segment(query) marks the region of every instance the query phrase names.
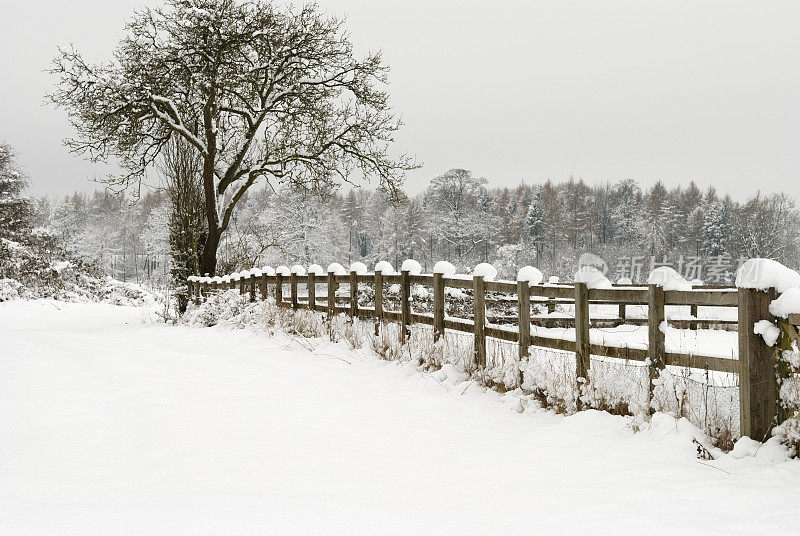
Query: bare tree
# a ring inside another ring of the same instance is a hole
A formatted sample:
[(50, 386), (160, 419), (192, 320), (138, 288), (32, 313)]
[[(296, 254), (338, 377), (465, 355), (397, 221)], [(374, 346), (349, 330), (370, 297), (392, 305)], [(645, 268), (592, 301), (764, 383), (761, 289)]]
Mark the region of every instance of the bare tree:
[(186, 140), (202, 161), (202, 178), (208, 234), (203, 250), (200, 271), (214, 273), (218, 246), (239, 200), (260, 178), (316, 191), (364, 177), (377, 176), (382, 186), (394, 192), (406, 171), (416, 166), (406, 155), (393, 159), (387, 151), (401, 122), (391, 113), (385, 88), (388, 69), (377, 52), (357, 59), (340, 18), (324, 16), (315, 4), (279, 10), (270, 0), (167, 0), (164, 8), (145, 8), (135, 13), (111, 62), (91, 66), (76, 49), (61, 49), (51, 70), (60, 80), (49, 100), (67, 110), (78, 136), (66, 142), (71, 149), (96, 161), (115, 159), (125, 168), (125, 174), (108, 180), (124, 187), (140, 180), (174, 136)]

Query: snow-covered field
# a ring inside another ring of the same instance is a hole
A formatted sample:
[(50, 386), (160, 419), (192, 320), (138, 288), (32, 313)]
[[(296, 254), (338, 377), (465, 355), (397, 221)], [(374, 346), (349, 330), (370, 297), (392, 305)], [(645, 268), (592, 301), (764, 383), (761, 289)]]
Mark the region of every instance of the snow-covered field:
[(691, 425), (658, 414), (644, 430), (633, 433), (628, 419), (590, 410), (566, 418), (540, 409), (514, 413), (498, 394), (473, 387), (455, 389), (431, 375), (334, 344), (323, 344), (241, 330), (197, 329), (150, 323), (146, 310), (93, 303), (75, 304), (40, 301), (0, 303), (0, 534), (72, 535), (313, 534), (797, 534), (797, 490), (800, 485), (800, 461), (784, 461), (783, 452), (772, 444), (757, 450), (743, 440), (734, 452), (712, 461), (697, 460)]

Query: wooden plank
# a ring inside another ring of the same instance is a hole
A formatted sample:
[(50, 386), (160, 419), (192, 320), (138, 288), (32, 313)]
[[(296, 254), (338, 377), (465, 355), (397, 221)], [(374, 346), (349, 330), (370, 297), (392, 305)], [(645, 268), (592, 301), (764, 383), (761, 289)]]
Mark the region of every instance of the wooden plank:
[(445, 329), (463, 332), (468, 333), (473, 333), (474, 331), (473, 323), (468, 321), (451, 318), (446, 318), (444, 324), (445, 322)]
[(482, 276), (473, 276), (473, 301), (474, 337), (475, 365), (479, 368), (484, 368), (486, 364), (485, 318), (485, 284)]
[(402, 315), (399, 311), (383, 310), (383, 319), (396, 322), (402, 322)]
[(740, 366), (737, 359), (722, 358), (710, 356), (683, 354), (682, 353), (665, 353), (665, 364), (673, 366), (687, 367), (699, 369), (705, 369), (722, 372), (731, 373), (738, 373)]
[(411, 284), (429, 285), (427, 286), (433, 285), (433, 276), (429, 274), (417, 274), (413, 275), (409, 274), (409, 280)]
[(395, 284), (402, 284), (402, 278), (400, 274), (383, 274), (384, 284), (390, 285)]
[(532, 297), (534, 296), (550, 298), (555, 298), (574, 299), (574, 287), (556, 287), (550, 286), (536, 285), (530, 287), (530, 293)]
[(740, 288), (738, 292), (739, 318), (739, 353), (740, 425), (741, 435), (760, 441), (765, 441), (771, 432), (777, 412), (777, 385), (771, 347), (767, 346), (762, 337), (754, 333), (754, 324), (761, 320), (775, 321), (769, 310), (769, 304), (776, 296), (775, 290), (764, 291)]
[(529, 355), (530, 333), (530, 296), (529, 283), (520, 280), (517, 284), (518, 318), (517, 321), (518, 328), (519, 358), (521, 359)]
[(369, 273), (365, 274), (361, 274), (357, 275), (357, 282), (360, 283), (366, 283), (370, 284), (374, 283), (374, 274), (370, 274)]
[(575, 317), (576, 339), (575, 343), (576, 365), (576, 377), (588, 380), (591, 361), (590, 339), (589, 322), (588, 289), (585, 283), (576, 283), (573, 289), (575, 300)]
[(486, 292), (495, 292), (511, 294), (516, 294), (517, 290), (517, 284), (515, 283), (504, 281), (485, 281), (484, 284)]
[(335, 275), (334, 278), (335, 282), (338, 283), (349, 283), (350, 281), (350, 274), (348, 273), (349, 274)]
[(434, 298), (433, 311), (434, 341), (438, 341), (444, 334), (445, 328), (444, 319), (445, 321), (445, 292), (444, 279), (441, 273), (437, 273), (433, 275), (433, 290)]
[(418, 313), (413, 313), (413, 311), (410, 315), (411, 323), (412, 325), (417, 323), (429, 325), (434, 326), (434, 319), (431, 315)]
[(788, 323), (796, 326), (800, 325), (800, 314), (790, 314), (788, 317)]
[(410, 283), (410, 272), (406, 270), (401, 272), (401, 311), (402, 319), (401, 342), (405, 343), (407, 341), (410, 334), (409, 330), (411, 322)]
[(734, 307), (738, 306), (738, 299), (736, 291), (718, 291), (707, 290), (703, 291), (664, 291), (665, 305), (690, 305), (713, 306), (727, 306)]
[(451, 288), (457, 288), (465, 290), (472, 290), (473, 286), (473, 282), (469, 279), (453, 278), (444, 278), (444, 283), (446, 287)]
[(485, 336), (488, 337), (516, 343), (519, 341), (519, 333), (508, 329), (504, 329), (500, 327), (492, 326), (486, 326), (484, 332), (485, 330)]
[(589, 289), (589, 301), (601, 301), (607, 304), (648, 304), (648, 291), (645, 289)]

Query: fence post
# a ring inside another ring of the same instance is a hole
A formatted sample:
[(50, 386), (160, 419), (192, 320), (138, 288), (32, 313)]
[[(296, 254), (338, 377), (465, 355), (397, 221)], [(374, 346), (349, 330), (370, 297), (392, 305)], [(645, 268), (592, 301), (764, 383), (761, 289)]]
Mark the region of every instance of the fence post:
[(434, 273), (433, 276), (433, 322), (434, 342), (438, 341), (445, 333), (445, 288), (443, 275), (440, 273)]
[(280, 307), (283, 303), (283, 274), (277, 273), (275, 277), (276, 279), (275, 297), (277, 305)]
[(330, 323), (335, 315), (335, 292), (336, 290), (335, 273), (329, 271), (327, 274), (327, 319)]
[(255, 303), (256, 299), (256, 277), (251, 273), (248, 277), (248, 283), (250, 295), (250, 301)]
[(776, 297), (775, 288), (764, 291), (753, 289), (738, 288), (738, 322), (740, 382), (740, 434), (763, 442), (769, 435), (774, 425), (777, 412), (777, 388), (775, 364), (773, 358), (773, 349), (766, 345), (761, 336), (754, 333), (754, 324), (761, 320), (775, 321), (769, 310), (769, 304)]
[(383, 276), (381, 270), (376, 270), (374, 273), (374, 298), (375, 320), (375, 335), (380, 336), (380, 325), (383, 319)]
[[(575, 283), (574, 289), (575, 299), (575, 317), (576, 339), (575, 343), (576, 365), (576, 376), (578, 383), (577, 409), (581, 410), (580, 388), (581, 384), (589, 380), (589, 373), (591, 365), (591, 352), (590, 341), (588, 288), (585, 283)], [(582, 377), (584, 382), (580, 382)]]
[[(691, 305), (690, 308), (690, 315), (696, 319), (698, 314), (698, 306), (696, 305)], [(697, 330), (698, 328), (698, 323), (695, 321), (689, 323), (689, 329), (693, 330)]]
[(529, 355), (530, 335), (530, 287), (528, 281), (517, 281), (518, 311), (519, 357), (521, 359)]
[(623, 303), (618, 305), (618, 316), (623, 322), (623, 324), (626, 319), (626, 304)]
[(298, 299), (297, 276), (293, 271), (290, 275), (290, 289), (291, 307), (294, 311), (298, 309)]
[(475, 275), (473, 278), (474, 312), (473, 316), (474, 320), (474, 344), (475, 364), (480, 368), (484, 368), (486, 364), (485, 318), (485, 283), (482, 276)]
[(246, 291), (245, 287), (246, 285), (246, 281), (245, 277), (240, 275), (239, 278), (239, 292), (241, 296), (244, 296)]
[(354, 319), (356, 319), (358, 315), (358, 273), (352, 270), (351, 269), (349, 278), (350, 296), (350, 316)]
[(555, 299), (551, 298), (547, 301), (547, 310), (548, 314), (553, 313), (556, 311), (556, 303)]
[(410, 334), (411, 315), (410, 296), (410, 272), (407, 270), (401, 270), (401, 277), (401, 342), (406, 342)]
[(308, 302), (308, 308), (311, 312), (316, 311), (316, 287), (315, 274), (309, 271), (308, 276), (307, 286)]
[[(659, 371), (665, 368), (665, 335), (661, 330), (661, 326), (665, 321), (665, 299), (663, 287), (655, 285), (649, 285), (648, 290), (648, 345), (650, 364), (649, 369), (648, 394), (648, 399), (652, 400), (654, 386), (653, 381), (657, 376)], [(651, 412), (655, 410), (652, 407)]]
[(259, 283), (261, 295), (262, 300), (266, 301), (268, 297), (268, 293), (267, 280), (268, 275), (264, 272), (261, 276)]

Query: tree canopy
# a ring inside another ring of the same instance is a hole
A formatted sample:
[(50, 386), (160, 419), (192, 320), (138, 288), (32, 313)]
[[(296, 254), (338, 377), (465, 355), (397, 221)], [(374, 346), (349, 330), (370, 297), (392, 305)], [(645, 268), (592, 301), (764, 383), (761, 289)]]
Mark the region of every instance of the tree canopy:
[(108, 180), (124, 187), (140, 179), (159, 158), (170, 139), (179, 135), (201, 156), (205, 207), (209, 235), (203, 250), (203, 271), (214, 272), (219, 237), (228, 226), (238, 201), (258, 179), (326, 192), (330, 187), (365, 177), (377, 177), (381, 187), (393, 193), (402, 181), (403, 172), (416, 166), (406, 154), (393, 159), (388, 151), (401, 122), (391, 111), (386, 87), (388, 70), (378, 51), (357, 57), (340, 18), (324, 15), (314, 3), (298, 9), (276, 7), (270, 0), (167, 0), (163, 7), (139, 9), (126, 26), (127, 33), (108, 62), (92, 65), (74, 48), (61, 49), (50, 70), (60, 78), (50, 101), (66, 109), (78, 136), (66, 142), (71, 149), (96, 161), (117, 160), (126, 172)]

